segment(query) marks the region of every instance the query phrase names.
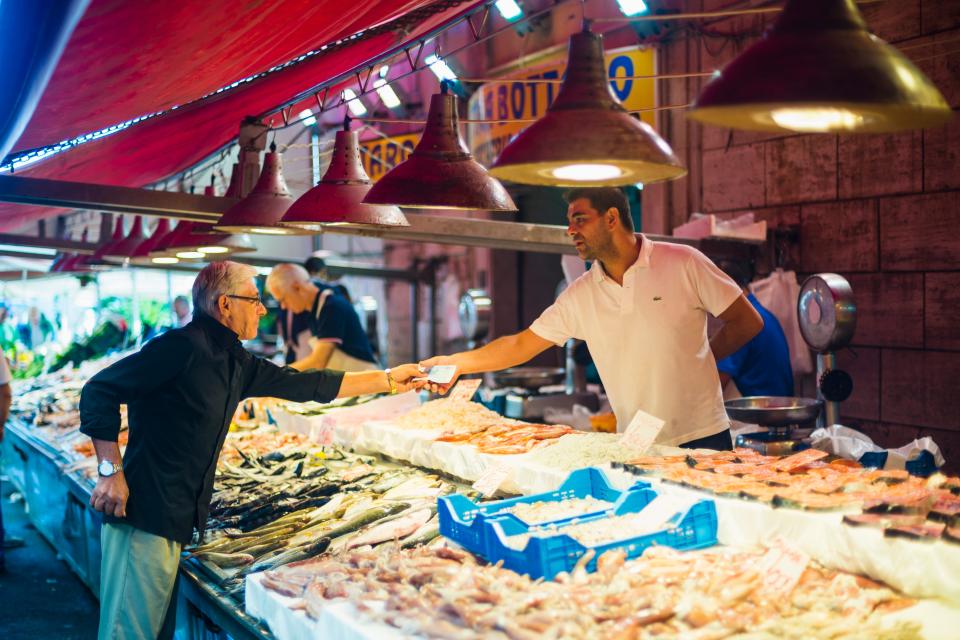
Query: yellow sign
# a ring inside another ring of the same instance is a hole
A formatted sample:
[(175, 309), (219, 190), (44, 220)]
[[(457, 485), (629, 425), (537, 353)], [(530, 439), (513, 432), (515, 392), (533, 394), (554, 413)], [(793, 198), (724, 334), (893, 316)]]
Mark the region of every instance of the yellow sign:
[(385, 138), (378, 138), (361, 142), (361, 159), (365, 170), (371, 181), (375, 182), (391, 169), (407, 159), (419, 140), (421, 133), (407, 134)]
[[(566, 53), (562, 53), (556, 59), (518, 73), (515, 81), (483, 84), (469, 100), (469, 119), (474, 120), (498, 119), (505, 121), (493, 124), (471, 124), (467, 130), (470, 149), (480, 163), (489, 167), (512, 138), (530, 123), (509, 121), (514, 120), (534, 120), (544, 115), (560, 87), (558, 83), (529, 82), (535, 79), (561, 79), (566, 69)], [(655, 107), (655, 83), (653, 79), (633, 80), (626, 77), (654, 75), (655, 71), (654, 50), (630, 48), (606, 52), (605, 59), (614, 95), (631, 111)], [(640, 114), (642, 119), (653, 127), (654, 121), (653, 111)]]

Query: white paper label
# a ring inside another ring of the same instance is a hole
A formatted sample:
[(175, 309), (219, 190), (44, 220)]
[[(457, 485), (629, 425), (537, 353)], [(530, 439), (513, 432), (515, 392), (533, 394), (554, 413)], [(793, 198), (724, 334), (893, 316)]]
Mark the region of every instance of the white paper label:
[(638, 409), (633, 418), (620, 438), (620, 443), (625, 447), (639, 454), (645, 453), (654, 442), (665, 424), (665, 421)]
[(476, 379), (459, 380), (449, 394), (449, 398), (454, 401), (459, 401), (466, 402), (470, 401), (481, 385), (482, 380), (478, 378)]
[(472, 488), (479, 492), (486, 497), (492, 497), (509, 475), (510, 471), (507, 467), (499, 464), (495, 464), (487, 468), (479, 478), (473, 483)]
[(781, 539), (777, 539), (770, 548), (766, 555), (759, 560), (759, 569), (764, 578), (764, 589), (770, 596), (786, 596), (790, 594), (798, 583), (810, 560), (809, 556), (794, 546)]

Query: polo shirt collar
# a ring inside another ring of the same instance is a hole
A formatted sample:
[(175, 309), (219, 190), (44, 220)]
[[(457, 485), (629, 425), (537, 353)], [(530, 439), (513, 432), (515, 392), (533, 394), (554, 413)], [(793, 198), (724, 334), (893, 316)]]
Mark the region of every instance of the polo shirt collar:
[(236, 333), (215, 319), (196, 310), (191, 324), (196, 324), (201, 327), (206, 334), (219, 346), (223, 348), (228, 348), (240, 344), (239, 339)]
[[(653, 242), (649, 240), (641, 233), (637, 233), (636, 236), (641, 242), (640, 252), (636, 261), (626, 270), (628, 272), (635, 268), (649, 268), (651, 257), (653, 250)], [(607, 276), (599, 260), (594, 262), (591, 267), (593, 278), (596, 283), (601, 283)]]

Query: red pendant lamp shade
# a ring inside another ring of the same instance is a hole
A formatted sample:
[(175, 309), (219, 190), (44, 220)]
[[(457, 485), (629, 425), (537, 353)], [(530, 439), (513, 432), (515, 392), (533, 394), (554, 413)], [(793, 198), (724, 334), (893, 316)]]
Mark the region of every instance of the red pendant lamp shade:
[(488, 173), (486, 169), (473, 159), (460, 134), (456, 96), (446, 93), (446, 85), (442, 84), (442, 93), (432, 96), (426, 124), (421, 139), (408, 159), (391, 170), (372, 186), (363, 202), (378, 205), (392, 205), (408, 208), (467, 210), (517, 211), (516, 206), (502, 184)]
[(570, 187), (585, 186), (617, 186), (664, 181), (681, 177), (688, 173), (670, 147), (650, 126), (628, 113), (612, 92), (605, 63), (602, 36), (586, 31), (571, 35), (566, 76), (556, 98), (544, 116), (519, 133), (503, 150), (491, 169), (491, 174), (503, 180), (529, 184)]
[(124, 238), (117, 242), (110, 245), (103, 255), (104, 261), (121, 263), (130, 258), (139, 245), (143, 243), (147, 238), (144, 232), (142, 216), (137, 215), (134, 220), (130, 233)]
[(105, 263), (105, 256), (112, 250), (113, 246), (119, 243), (124, 239), (123, 232), (123, 216), (117, 216), (114, 231), (112, 237), (106, 242), (100, 245), (93, 255), (83, 261), (93, 268), (104, 268)]
[(763, 37), (718, 72), (703, 89), (688, 116), (706, 124), (739, 129), (769, 131), (880, 133), (940, 126), (953, 116), (949, 105), (935, 85), (902, 53), (870, 33), (853, 0), (788, 0), (776, 22)]
[(360, 161), (358, 134), (348, 129), (337, 132), (330, 165), (320, 182), (295, 201), (280, 221), (282, 225), (318, 232), (324, 225), (356, 224), (385, 227), (410, 226), (399, 208), (389, 205), (366, 204), (362, 201), (372, 187)]
[(249, 233), (273, 235), (300, 233), (296, 228), (277, 226), (280, 220), (294, 201), (290, 194), (282, 174), (282, 155), (275, 151), (275, 143), (265, 155), (263, 168), (256, 184), (247, 196), (228, 210), (214, 226), (217, 230), (230, 233)]
[(170, 220), (162, 217), (158, 222), (156, 227), (150, 237), (139, 244), (130, 257), (130, 262), (134, 264), (151, 264), (150, 252), (155, 249), (158, 244), (170, 231)]

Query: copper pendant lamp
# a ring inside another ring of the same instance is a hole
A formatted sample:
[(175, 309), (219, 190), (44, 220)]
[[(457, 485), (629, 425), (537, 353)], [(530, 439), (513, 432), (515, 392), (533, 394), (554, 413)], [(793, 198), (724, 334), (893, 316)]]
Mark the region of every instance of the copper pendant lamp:
[[(247, 234), (231, 234), (217, 231), (212, 224), (195, 224), (188, 235), (177, 243), (186, 250), (194, 251), (202, 254), (206, 257), (214, 256), (225, 257), (232, 254), (257, 251)], [(226, 195), (236, 197), (239, 192), (239, 185), (240, 179), (238, 163), (234, 163), (231, 179)], [(211, 196), (216, 195), (212, 177), (211, 184), (205, 188), (205, 195)]]
[(158, 264), (170, 264), (178, 262), (170, 250), (179, 239), (188, 235), (191, 231), (194, 223), (190, 221), (181, 221), (167, 233), (159, 238), (153, 248), (149, 250), (148, 255), (153, 263)]
[(135, 218), (129, 234), (118, 242), (111, 244), (105, 252), (102, 257), (105, 261), (113, 263), (122, 263), (129, 259), (140, 244), (148, 239), (144, 232), (142, 216), (138, 215)]
[(320, 182), (298, 198), (281, 219), (280, 224), (310, 231), (321, 231), (324, 226), (332, 225), (353, 224), (382, 227), (410, 226), (398, 206), (367, 204), (362, 201), (371, 187), (371, 182), (364, 170), (360, 159), (358, 133), (349, 130), (350, 118), (346, 118), (343, 131), (337, 131), (330, 164)]
[(585, 30), (570, 37), (566, 77), (555, 99), (544, 116), (519, 133), (503, 150), (491, 169), (493, 175), (504, 180), (528, 184), (569, 187), (584, 186), (613, 186), (657, 182), (683, 177), (687, 172), (668, 144), (647, 124), (629, 114), (612, 92), (605, 63), (602, 37)]
[(229, 233), (247, 233), (277, 235), (303, 233), (294, 228), (277, 226), (278, 223), (293, 201), (282, 174), (282, 159), (273, 142), (269, 152), (265, 154), (263, 168), (256, 184), (249, 194), (226, 212), (214, 226), (216, 230)]
[(716, 74), (704, 88), (688, 116), (703, 123), (732, 128), (763, 131), (882, 133), (931, 127), (945, 123), (953, 115), (942, 94), (921, 71), (900, 52), (870, 33), (853, 0), (788, 0), (778, 20), (764, 36)]
[(367, 204), (392, 205), (408, 208), (467, 210), (516, 211), (516, 207), (503, 185), (488, 173), (484, 167), (474, 160), (460, 135), (456, 96), (448, 94), (445, 81), (441, 86), (441, 93), (432, 96), (426, 124), (421, 139), (408, 159), (391, 170), (372, 186), (363, 201)]
[(107, 268), (107, 264), (104, 257), (112, 250), (113, 246), (123, 241), (123, 216), (117, 216), (112, 237), (106, 242), (101, 245), (90, 257), (81, 257), (81, 261), (88, 267), (101, 270)]
[[(70, 253), (68, 254), (62, 254), (62, 259), (54, 261), (49, 270), (50, 272), (63, 273), (88, 273), (92, 270), (83, 261), (88, 256), (81, 254)], [(87, 242), (88, 234), (88, 229), (84, 228), (81, 237), (81, 242)]]
[(170, 233), (170, 220), (162, 217), (158, 222), (152, 234), (135, 249), (130, 257), (130, 263), (137, 265), (148, 265), (152, 263), (150, 252), (154, 250), (162, 239)]

